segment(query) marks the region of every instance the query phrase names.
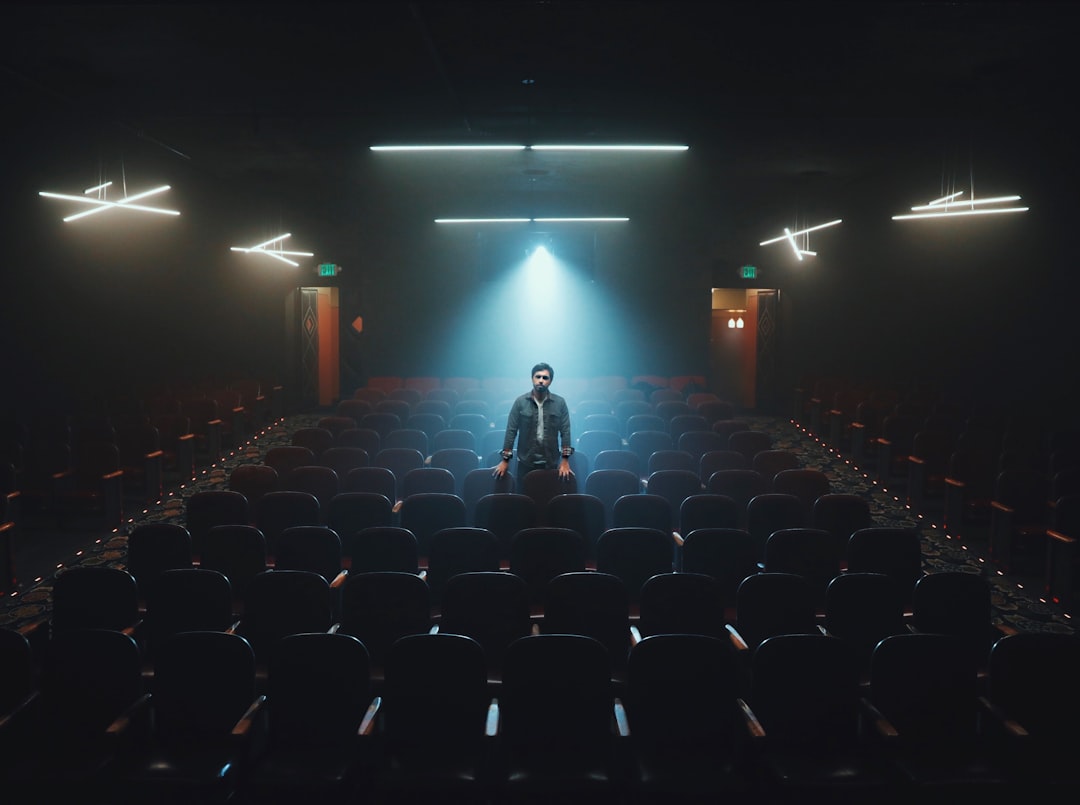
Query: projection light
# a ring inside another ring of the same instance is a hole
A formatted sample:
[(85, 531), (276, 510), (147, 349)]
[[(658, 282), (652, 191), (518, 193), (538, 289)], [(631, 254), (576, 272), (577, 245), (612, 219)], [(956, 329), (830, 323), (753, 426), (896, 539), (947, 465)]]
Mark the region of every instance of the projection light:
[[(39, 191), (39, 195), (43, 197), (76, 202), (91, 205), (89, 209), (63, 218), (63, 222), (69, 222), (113, 209), (118, 208), (140, 212), (176, 216), (180, 215), (179, 211), (141, 205), (134, 202), (168, 191), (170, 186), (164, 185), (113, 201), (107, 200), (107, 189), (113, 182), (105, 182), (83, 191), (83, 196)], [(97, 197), (90, 197), (95, 192)]]
[(794, 238), (803, 236), (804, 247), (808, 245), (808, 233), (837, 225), (843, 222), (841, 218), (826, 223), (813, 226), (792, 232), (785, 226), (783, 235), (761, 242), (760, 247), (784, 241), (788, 242), (798, 260), (802, 261), (804, 256), (816, 256), (817, 252), (800, 247)]
[(1025, 206), (997, 207), (989, 207), (985, 205), (1006, 204), (1021, 200), (1020, 195), (1010, 195), (977, 199), (973, 197), (965, 200), (961, 198), (966, 191), (958, 191), (924, 204), (913, 206), (910, 213), (891, 216), (893, 220), (903, 220), (1001, 214), (1027, 211), (1029, 208)]
[(481, 224), (504, 223), (598, 223), (625, 222), (629, 221), (629, 217), (539, 217), (535, 218), (437, 218), (433, 221), (438, 224)]
[(301, 251), (286, 251), (281, 248), (281, 241), (292, 236), (289, 232), (250, 247), (229, 247), (233, 251), (248, 253), (264, 254), (275, 259), (295, 267), (299, 266), (299, 263), (289, 259), (285, 256), (297, 256), (312, 257), (314, 253)]
[(681, 144), (538, 144), (534, 145), (512, 144), (497, 144), (493, 145), (374, 145), (369, 147), (371, 151), (388, 152), (427, 152), (450, 151), (585, 151), (608, 152), (679, 152), (688, 150), (690, 146)]

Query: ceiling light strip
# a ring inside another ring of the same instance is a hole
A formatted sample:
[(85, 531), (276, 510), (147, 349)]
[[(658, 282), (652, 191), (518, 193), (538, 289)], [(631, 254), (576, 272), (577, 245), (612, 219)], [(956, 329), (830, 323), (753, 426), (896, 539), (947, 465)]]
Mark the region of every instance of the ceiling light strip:
[(604, 223), (627, 222), (631, 219), (625, 217), (606, 216), (608, 217), (548, 217), (526, 218), (437, 218), (433, 221), (438, 224), (487, 224), (510, 223)]
[(689, 150), (689, 146), (684, 144), (537, 144), (533, 145), (515, 144), (458, 144), (434, 144), (430, 145), (375, 145), (369, 146), (370, 151), (385, 152), (434, 152), (473, 151), (521, 151), (525, 150), (544, 151), (585, 151), (608, 152), (681, 152)]

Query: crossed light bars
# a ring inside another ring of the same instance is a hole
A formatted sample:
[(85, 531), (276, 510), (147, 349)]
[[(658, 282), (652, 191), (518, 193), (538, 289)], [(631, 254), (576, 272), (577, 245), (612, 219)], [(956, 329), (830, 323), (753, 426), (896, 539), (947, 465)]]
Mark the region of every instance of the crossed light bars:
[(299, 266), (298, 262), (289, 259), (285, 256), (295, 256), (312, 257), (314, 253), (302, 251), (288, 251), (281, 248), (281, 242), (290, 237), (291, 233), (286, 233), (250, 247), (230, 247), (231, 250), (246, 253), (264, 254), (270, 257), (295, 267)]
[(987, 207), (982, 205), (1004, 204), (1021, 200), (1020, 195), (1012, 195), (979, 199), (973, 197), (965, 200), (960, 198), (967, 191), (958, 191), (921, 205), (913, 206), (910, 213), (891, 216), (893, 220), (900, 220), (953, 217), (1021, 212), (1027, 211), (1029, 207)]
[[(164, 185), (114, 201), (106, 200), (107, 188), (113, 184), (109, 181), (84, 190), (82, 196), (39, 191), (39, 196), (93, 205), (88, 209), (63, 218), (63, 222), (69, 222), (117, 208), (141, 212), (176, 216), (180, 215), (179, 211), (147, 206), (133, 203), (169, 190), (170, 185)], [(92, 193), (97, 193), (97, 197), (91, 197)]]
[[(760, 243), (760, 247), (783, 241), (787, 241), (794, 252), (796, 257), (799, 261), (803, 261), (803, 256), (816, 256), (817, 252), (804, 249), (799, 247), (795, 239), (798, 236), (807, 236), (810, 232), (819, 230), (837, 225), (841, 223), (843, 219), (837, 219), (826, 223), (813, 226), (793, 232), (788, 227), (784, 227), (784, 234), (778, 237), (770, 239)], [(808, 237), (805, 237), (804, 242), (808, 246)]]

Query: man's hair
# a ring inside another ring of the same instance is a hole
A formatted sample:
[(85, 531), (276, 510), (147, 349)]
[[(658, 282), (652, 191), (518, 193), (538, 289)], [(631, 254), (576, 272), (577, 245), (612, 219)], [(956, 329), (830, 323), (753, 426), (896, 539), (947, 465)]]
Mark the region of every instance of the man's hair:
[(537, 364), (533, 367), (531, 372), (530, 377), (534, 376), (538, 371), (545, 370), (548, 372), (552, 381), (554, 378), (554, 372), (552, 368), (549, 364), (541, 362)]

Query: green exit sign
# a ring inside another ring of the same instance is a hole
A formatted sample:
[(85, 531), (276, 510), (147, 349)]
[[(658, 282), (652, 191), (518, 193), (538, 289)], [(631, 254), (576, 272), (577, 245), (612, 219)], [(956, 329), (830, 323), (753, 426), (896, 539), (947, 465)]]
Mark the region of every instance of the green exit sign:
[(331, 277), (336, 276), (339, 272), (339, 268), (336, 264), (326, 263), (318, 265), (318, 276), (323, 277)]
[(741, 267), (741, 278), (746, 279), (753, 279), (757, 277), (757, 270), (756, 266), (750, 265), (745, 265)]

